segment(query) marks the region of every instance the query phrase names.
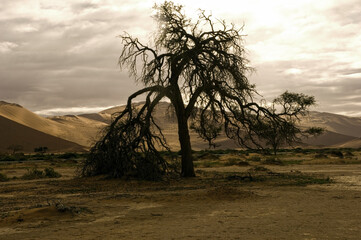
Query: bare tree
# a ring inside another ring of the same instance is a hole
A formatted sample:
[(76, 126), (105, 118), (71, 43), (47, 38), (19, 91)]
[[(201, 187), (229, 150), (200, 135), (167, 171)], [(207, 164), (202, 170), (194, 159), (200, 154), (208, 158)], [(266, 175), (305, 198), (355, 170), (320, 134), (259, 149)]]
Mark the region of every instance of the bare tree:
[[(119, 59), (120, 67), (128, 67), (131, 74), (137, 81), (144, 84), (144, 88), (134, 93), (129, 97), (125, 110), (112, 122), (105, 135), (92, 149), (90, 155), (83, 168), (83, 174), (88, 175), (105, 173), (115, 176), (124, 176), (128, 172), (142, 172), (142, 165), (151, 165), (155, 172), (165, 173), (167, 164), (157, 151), (161, 147), (169, 150), (160, 127), (155, 122), (152, 115), (155, 107), (162, 99), (168, 98), (173, 106), (177, 118), (179, 141), (181, 149), (181, 175), (185, 177), (195, 176), (189, 131), (189, 119), (211, 119), (208, 126), (199, 129), (200, 136), (212, 138), (218, 136), (217, 131), (212, 135), (207, 135), (207, 131), (211, 125), (221, 123), (228, 137), (245, 146), (250, 141), (258, 144), (254, 136), (257, 132), (257, 122), (263, 119), (271, 119), (276, 122), (281, 118), (255, 102), (253, 98), (256, 93), (254, 85), (250, 84), (246, 76), (248, 72), (252, 70), (248, 65), (243, 44), (242, 28), (237, 28), (233, 25), (227, 25), (224, 21), (216, 20), (201, 10), (198, 18), (195, 22), (185, 16), (182, 6), (167, 2), (155, 6), (157, 13), (155, 17), (159, 27), (152, 48), (127, 34), (122, 35), (123, 49)], [(132, 107), (132, 101), (141, 94), (146, 96), (146, 103), (136, 112)]]

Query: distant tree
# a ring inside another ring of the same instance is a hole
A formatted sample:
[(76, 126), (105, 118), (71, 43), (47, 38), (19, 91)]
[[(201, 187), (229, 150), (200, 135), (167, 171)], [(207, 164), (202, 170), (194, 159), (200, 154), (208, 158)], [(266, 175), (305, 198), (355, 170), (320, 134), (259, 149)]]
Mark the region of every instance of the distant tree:
[(8, 149), (12, 151), (12, 155), (13, 153), (15, 156), (16, 152), (23, 150), (23, 146), (18, 144), (13, 144), (9, 146)]
[(308, 96), (303, 94), (293, 93), (287, 91), (273, 101), (273, 103), (268, 110), (278, 117), (276, 118), (270, 118), (266, 116), (263, 116), (259, 119), (255, 119), (254, 127), (255, 131), (254, 134), (259, 140), (261, 147), (263, 143), (267, 147), (271, 147), (275, 156), (278, 150), (282, 146), (292, 146), (293, 144), (302, 142), (302, 137), (316, 136), (323, 133), (324, 129), (319, 127), (303, 128), (299, 126), (300, 117), (304, 116), (308, 113), (308, 109), (315, 104), (315, 98), (312, 96)]
[[(123, 177), (130, 174), (143, 178), (154, 178), (167, 172), (167, 163), (157, 149), (169, 150), (160, 126), (158, 126), (153, 117), (154, 109), (161, 100), (165, 98), (169, 99), (174, 108), (177, 119), (179, 141), (181, 149), (181, 175), (185, 177), (195, 177), (188, 123), (192, 119), (204, 120), (204, 125), (196, 127), (201, 137), (208, 139), (218, 136), (218, 128), (213, 128), (215, 124), (221, 124), (227, 136), (241, 144), (247, 146), (249, 141), (257, 143), (253, 134), (257, 134), (257, 121), (264, 119), (271, 119), (276, 123), (283, 119), (254, 101), (255, 90), (254, 85), (250, 84), (246, 76), (248, 72), (252, 70), (248, 65), (243, 44), (242, 28), (237, 28), (233, 25), (227, 25), (224, 21), (214, 20), (211, 15), (207, 15), (204, 11), (200, 11), (198, 19), (194, 22), (185, 16), (182, 6), (167, 1), (162, 4), (154, 6), (157, 13), (155, 17), (159, 27), (154, 39), (154, 46), (148, 46), (126, 33), (122, 35), (123, 49), (118, 61), (121, 67), (127, 66), (135, 80), (144, 84), (144, 88), (130, 95), (125, 108), (112, 122), (105, 132), (104, 137), (92, 147), (89, 156), (86, 160), (82, 170), (83, 175), (107, 174), (114, 177)], [(135, 109), (132, 104), (134, 99), (141, 95), (146, 96), (144, 105)], [(212, 134), (207, 134), (210, 128)]]
[(41, 147), (43, 146), (34, 148), (34, 152), (43, 154), (47, 152), (46, 151), (48, 150), (48, 147), (44, 146), (46, 147)]

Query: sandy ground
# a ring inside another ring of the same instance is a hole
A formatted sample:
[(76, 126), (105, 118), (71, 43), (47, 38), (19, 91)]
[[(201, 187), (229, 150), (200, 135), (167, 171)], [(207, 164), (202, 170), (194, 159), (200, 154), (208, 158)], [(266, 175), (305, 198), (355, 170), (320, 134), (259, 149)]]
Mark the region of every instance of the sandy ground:
[[(243, 173), (251, 167), (240, 167), (236, 166), (198, 169), (198, 177), (191, 179), (175, 179), (163, 182), (153, 182), (109, 180), (98, 178), (78, 179), (74, 178), (74, 167), (61, 165), (53, 167), (64, 175), (58, 179), (22, 180), (13, 180), (6, 182), (0, 182), (0, 239), (155, 239), (361, 239), (361, 164), (351, 165), (314, 165), (266, 166), (274, 172), (283, 173), (320, 173), (333, 179), (334, 183), (300, 186), (270, 179), (263, 181), (251, 181), (231, 176), (242, 176), (233, 174)], [(1, 165), (1, 172), (10, 176), (19, 176), (26, 171), (26, 167), (19, 164)], [(39, 168), (44, 166), (38, 163)]]

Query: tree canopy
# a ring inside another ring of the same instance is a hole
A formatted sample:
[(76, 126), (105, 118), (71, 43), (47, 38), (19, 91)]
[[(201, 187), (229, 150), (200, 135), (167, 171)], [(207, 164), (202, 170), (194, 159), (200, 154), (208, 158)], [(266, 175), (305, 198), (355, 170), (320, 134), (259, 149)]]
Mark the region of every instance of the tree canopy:
[[(257, 136), (261, 133), (260, 123), (267, 121), (279, 124), (286, 121), (285, 115), (295, 115), (299, 110), (289, 106), (280, 114), (276, 114), (274, 110), (257, 103), (254, 99), (256, 94), (255, 87), (248, 81), (247, 74), (252, 70), (246, 57), (243, 42), (242, 27), (238, 28), (233, 25), (227, 25), (224, 21), (216, 20), (211, 16), (200, 10), (197, 21), (193, 21), (184, 14), (183, 7), (167, 1), (155, 7), (157, 13), (155, 16), (158, 26), (153, 45), (149, 46), (126, 33), (121, 36), (123, 48), (119, 58), (120, 68), (127, 68), (135, 80), (143, 84), (144, 88), (129, 96), (125, 110), (117, 116), (107, 129), (103, 138), (94, 145), (83, 169), (83, 175), (104, 174), (109, 174), (116, 177), (124, 176), (130, 173), (140, 177), (152, 173), (162, 174), (167, 172), (167, 163), (158, 151), (160, 146), (169, 151), (161, 128), (154, 122), (153, 113), (156, 106), (161, 100), (167, 98), (173, 107), (177, 118), (179, 141), (181, 149), (181, 175), (185, 177), (195, 176), (192, 158), (191, 145), (189, 133), (189, 121), (196, 121), (195, 127), (200, 136), (205, 139), (211, 144), (213, 139), (218, 136), (220, 124), (228, 137), (247, 147), (249, 142), (259, 145)], [(134, 109), (131, 104), (137, 96), (145, 95), (146, 100), (144, 105), (139, 109)], [(298, 106), (303, 110), (311, 104), (305, 103)]]

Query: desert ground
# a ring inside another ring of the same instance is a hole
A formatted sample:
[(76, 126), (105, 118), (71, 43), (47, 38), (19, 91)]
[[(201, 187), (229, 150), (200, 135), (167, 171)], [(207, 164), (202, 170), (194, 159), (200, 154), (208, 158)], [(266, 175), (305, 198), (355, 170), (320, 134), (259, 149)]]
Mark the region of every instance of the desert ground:
[[(0, 239), (197, 239), (361, 239), (361, 151), (354, 151), (352, 157), (344, 158), (322, 155), (316, 158), (314, 154), (282, 153), (279, 157), (279, 162), (254, 155), (244, 156), (237, 154), (227, 154), (223, 155), (207, 154), (198, 157), (195, 162), (197, 177), (186, 179), (174, 177), (157, 182), (117, 179), (107, 179), (103, 176), (88, 178), (78, 178), (76, 171), (81, 163), (79, 159), (60, 159), (48, 161), (32, 161), (0, 162), (0, 173), (9, 179), (0, 182)], [(50, 167), (63, 175), (59, 178), (26, 179), (22, 176), (34, 168), (41, 170)]]

